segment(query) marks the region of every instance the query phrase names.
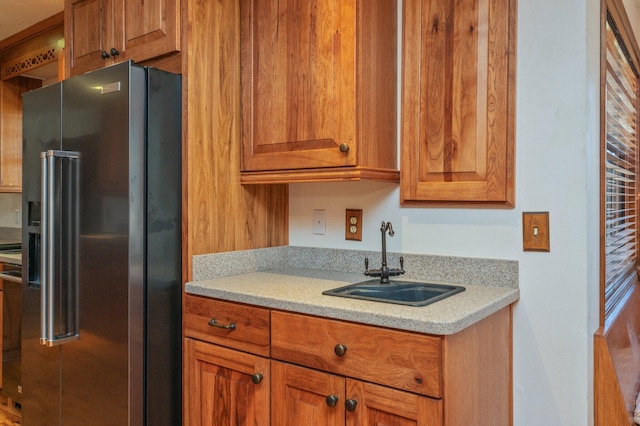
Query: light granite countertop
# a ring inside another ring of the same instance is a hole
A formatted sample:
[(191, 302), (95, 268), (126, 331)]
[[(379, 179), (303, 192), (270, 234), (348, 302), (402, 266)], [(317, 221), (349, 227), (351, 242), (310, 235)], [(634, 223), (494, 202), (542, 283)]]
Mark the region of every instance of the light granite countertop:
[(187, 283), (185, 289), (186, 293), (216, 298), (277, 309), (398, 329), (432, 334), (445, 335), (454, 334), (507, 306), (517, 301), (519, 297), (519, 291), (517, 287), (463, 284), (465, 291), (445, 299), (423, 307), (416, 307), (322, 295), (323, 291), (368, 279), (364, 274), (338, 272), (314, 269), (292, 269), (265, 270), (191, 282)]
[[(5, 263), (17, 265), (21, 265), (21, 253), (3, 253), (0, 249), (0, 263)], [(7, 244), (17, 244), (21, 243), (19, 235), (20, 230), (18, 229), (13, 233), (19, 236), (5, 235), (3, 232), (0, 232), (0, 246)], [(2, 228), (3, 231), (6, 228)]]
[(4, 254), (0, 251), (0, 263), (3, 263), (15, 265), (21, 265), (21, 255), (20, 253), (12, 254)]

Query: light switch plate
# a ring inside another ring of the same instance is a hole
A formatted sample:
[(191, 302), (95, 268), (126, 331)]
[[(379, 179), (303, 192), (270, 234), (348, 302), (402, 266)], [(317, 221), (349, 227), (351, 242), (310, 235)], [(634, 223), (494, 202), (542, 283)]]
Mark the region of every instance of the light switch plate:
[(326, 214), (325, 210), (313, 210), (313, 234), (320, 235), (326, 235)]
[(535, 251), (550, 252), (549, 223), (549, 212), (523, 212), (523, 251)]
[(349, 240), (362, 241), (362, 209), (346, 209), (345, 222), (345, 240)]

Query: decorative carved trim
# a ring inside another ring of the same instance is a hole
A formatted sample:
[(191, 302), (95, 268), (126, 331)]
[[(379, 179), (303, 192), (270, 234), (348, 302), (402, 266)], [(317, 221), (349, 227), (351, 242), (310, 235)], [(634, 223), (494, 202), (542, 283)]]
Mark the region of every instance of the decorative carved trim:
[(32, 52), (27, 55), (20, 57), (13, 61), (2, 65), (0, 72), (0, 80), (6, 80), (21, 75), (34, 69), (58, 60), (58, 49), (52, 47), (40, 49), (42, 50)]

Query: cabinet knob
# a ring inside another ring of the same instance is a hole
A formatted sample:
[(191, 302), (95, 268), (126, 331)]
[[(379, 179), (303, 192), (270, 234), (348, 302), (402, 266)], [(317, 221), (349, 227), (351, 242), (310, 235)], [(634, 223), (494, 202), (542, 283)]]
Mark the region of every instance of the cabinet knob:
[(347, 411), (351, 412), (355, 411), (357, 404), (357, 400), (353, 399), (347, 399), (345, 402), (345, 407)]
[(117, 49), (112, 47), (110, 50), (110, 55), (116, 57), (114, 56), (118, 56), (120, 53)]
[(102, 59), (106, 59), (110, 57), (109, 53), (105, 51), (102, 51), (100, 56), (101, 56)]
[(326, 404), (330, 407), (335, 407), (339, 399), (337, 396), (333, 395), (330, 395), (326, 397)]
[(251, 376), (251, 379), (254, 384), (260, 384), (263, 378), (263, 374), (261, 373), (256, 373)]
[(344, 143), (343, 143), (339, 145), (339, 148), (340, 152), (347, 153), (349, 150), (350, 149), (348, 144)]
[(345, 345), (341, 344), (337, 344), (334, 348), (334, 351), (336, 355), (340, 357), (344, 356), (347, 350), (347, 348)]

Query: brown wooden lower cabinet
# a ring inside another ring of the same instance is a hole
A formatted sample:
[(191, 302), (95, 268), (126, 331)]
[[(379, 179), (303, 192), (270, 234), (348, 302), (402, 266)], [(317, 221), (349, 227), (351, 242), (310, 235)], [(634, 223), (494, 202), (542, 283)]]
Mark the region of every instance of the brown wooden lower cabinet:
[(185, 425), (193, 426), (198, 425), (224, 426), (239, 425), (269, 425), (270, 389), (270, 368), (268, 359), (187, 338), (185, 342)]
[(301, 425), (314, 425), (341, 426), (345, 424), (344, 404), (345, 398), (345, 379), (338, 376), (272, 360), (272, 410), (271, 425), (276, 426)]
[[(4, 281), (0, 280), (0, 330), (4, 330), (4, 308), (3, 310), (4, 302)], [(3, 377), (2, 372), (1, 357), (0, 359), (0, 389), (2, 389)], [(4, 336), (0, 340), (0, 354), (3, 354), (4, 346), (3, 344)]]
[(435, 426), (442, 426), (442, 413), (441, 400), (434, 399), (365, 382), (276, 361), (272, 361), (272, 426), (300, 425), (323, 426), (398, 425)]
[[(378, 425), (455, 426), (471, 424), (475, 426), (512, 425), (511, 308), (507, 307), (453, 335), (436, 336), (275, 310), (189, 295), (185, 295), (185, 389), (184, 425), (191, 426), (271, 425), (276, 426), (365, 426)], [(254, 353), (246, 353), (249, 341), (268, 341), (268, 347), (257, 345)]]

